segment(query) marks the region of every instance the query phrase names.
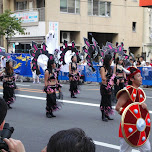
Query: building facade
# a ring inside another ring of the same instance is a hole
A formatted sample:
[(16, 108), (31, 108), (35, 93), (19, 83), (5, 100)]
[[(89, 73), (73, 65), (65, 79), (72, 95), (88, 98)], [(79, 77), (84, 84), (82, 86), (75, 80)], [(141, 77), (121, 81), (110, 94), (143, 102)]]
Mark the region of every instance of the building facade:
[(152, 57), (152, 8), (144, 8), (144, 22), (143, 20), (144, 24), (144, 28), (143, 32), (144, 30), (143, 37), (143, 53), (146, 60), (150, 61), (150, 60)]
[[(0, 0), (0, 14), (3, 13), (3, 0)], [(4, 37), (0, 36), (0, 46), (3, 47), (3, 38)]]
[[(3, 0), (4, 4), (4, 9), (10, 9), (16, 13), (20, 12), (21, 8), (24, 13), (26, 9), (31, 12), (38, 8), (44, 8), (45, 12), (45, 17), (44, 21), (42, 21), (44, 25), (40, 25), (42, 20), (38, 20), (36, 26), (36, 21), (33, 23), (23, 23), (26, 28), (26, 35), (19, 35), (19, 33), (9, 41), (12, 43), (20, 44), (24, 43), (29, 44), (31, 40), (37, 41), (39, 43), (43, 40), (45, 40), (45, 35), (52, 29), (52, 25), (56, 25), (56, 28), (58, 45), (62, 45), (63, 40), (67, 40), (70, 42), (74, 40), (78, 49), (82, 50), (81, 49), (84, 44), (83, 37), (91, 38), (92, 34), (101, 47), (108, 41), (113, 43), (115, 45), (116, 42), (120, 43), (123, 42), (125, 50), (129, 50), (137, 56), (140, 56), (142, 52), (142, 47), (143, 25), (143, 8), (139, 6), (139, 0), (82, 0), (84, 1), (76, 0), (23, 0)], [(43, 38), (39, 41), (40, 37)], [(45, 25), (45, 27), (41, 27)]]
[[(45, 1), (43, 0), (3, 0), (3, 10), (8, 9), (10, 9), (14, 14), (17, 18), (22, 18), (22, 25), (25, 29), (25, 33), (23, 36), (22, 34), (17, 32), (16, 35), (9, 39), (9, 52), (12, 52), (13, 49), (14, 51), (13, 52), (20, 53), (29, 53), (29, 51), (31, 48), (31, 42), (34, 41), (40, 44), (45, 41), (45, 32), (46, 34), (45, 25)], [(4, 41), (5, 46), (6, 48), (6, 44)]]

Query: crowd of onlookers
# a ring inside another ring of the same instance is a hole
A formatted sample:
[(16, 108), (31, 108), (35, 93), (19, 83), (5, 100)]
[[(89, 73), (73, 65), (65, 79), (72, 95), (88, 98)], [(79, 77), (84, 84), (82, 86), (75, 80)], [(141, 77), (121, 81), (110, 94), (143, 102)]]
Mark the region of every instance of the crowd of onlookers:
[(151, 61), (147, 60), (145, 61), (143, 56), (142, 56), (136, 61), (134, 61), (137, 68), (138, 67), (151, 67), (152, 65), (152, 59), (149, 60)]

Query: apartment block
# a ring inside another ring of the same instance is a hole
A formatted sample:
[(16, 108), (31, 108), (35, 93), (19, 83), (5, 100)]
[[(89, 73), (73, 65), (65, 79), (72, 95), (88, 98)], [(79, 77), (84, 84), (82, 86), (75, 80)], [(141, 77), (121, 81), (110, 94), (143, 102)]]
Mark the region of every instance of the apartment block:
[[(25, 33), (23, 36), (22, 34), (17, 32), (16, 35), (9, 39), (9, 52), (12, 52), (12, 50), (15, 50), (16, 53), (29, 53), (29, 49), (31, 49), (31, 42), (34, 41), (40, 44), (44, 41), (45, 41), (45, 32), (46, 34), (45, 26), (46, 28), (45, 21), (45, 1), (43, 0), (3, 0), (3, 10), (8, 9), (10, 9), (14, 14), (17, 18), (22, 18), (22, 25), (26, 30), (25, 29)], [(4, 43), (5, 45), (6, 48), (6, 43)], [(15, 49), (12, 48), (15, 47)]]
[(30, 47), (30, 42), (33, 40), (39, 43), (45, 40), (45, 36), (51, 29), (55, 30), (57, 39), (58, 45), (62, 45), (63, 40), (67, 40), (70, 42), (74, 40), (78, 49), (82, 50), (81, 49), (84, 44), (83, 37), (87, 37), (91, 41), (91, 34), (95, 38), (101, 47), (108, 41), (113, 43), (115, 45), (116, 42), (122, 43), (123, 41), (125, 50), (129, 50), (137, 56), (137, 57), (141, 55), (142, 51), (143, 22), (143, 8), (139, 6), (139, 0), (3, 0), (4, 5), (4, 9), (11, 9), (14, 13), (25, 12), (29, 13), (37, 11), (38, 15), (38, 19), (32, 22), (28, 21), (27, 22), (23, 22), (23, 26), (27, 27), (25, 35), (20, 35), (18, 32), (11, 40), (10, 38), (10, 43), (15, 43), (15, 47), (22, 45), (23, 46)]

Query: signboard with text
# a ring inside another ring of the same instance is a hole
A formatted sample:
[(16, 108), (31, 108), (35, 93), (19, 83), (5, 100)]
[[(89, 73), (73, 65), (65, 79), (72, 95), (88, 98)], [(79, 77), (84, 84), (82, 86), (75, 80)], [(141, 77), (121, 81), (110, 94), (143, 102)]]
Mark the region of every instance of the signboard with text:
[(152, 7), (152, 0), (140, 0), (139, 6)]
[(56, 45), (55, 43), (56, 48), (58, 48), (58, 22), (49, 22), (49, 31), (54, 31), (55, 35), (55, 41)]
[(29, 23), (38, 22), (38, 11), (33, 11), (29, 12), (21, 12), (15, 13), (12, 15), (19, 19), (21, 18), (23, 24), (24, 23)]

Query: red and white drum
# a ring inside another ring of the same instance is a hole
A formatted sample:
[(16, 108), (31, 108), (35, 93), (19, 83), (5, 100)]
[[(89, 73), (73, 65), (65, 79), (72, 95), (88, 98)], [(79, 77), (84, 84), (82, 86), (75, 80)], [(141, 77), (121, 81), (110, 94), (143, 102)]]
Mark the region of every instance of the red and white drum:
[(127, 106), (124, 111), (122, 115), (121, 123), (122, 131), (123, 136), (126, 141), (130, 146), (135, 147), (139, 147), (143, 145), (147, 140), (149, 138), (151, 125), (150, 115), (148, 111), (147, 110), (142, 108), (141, 103), (137, 102), (136, 102)]

